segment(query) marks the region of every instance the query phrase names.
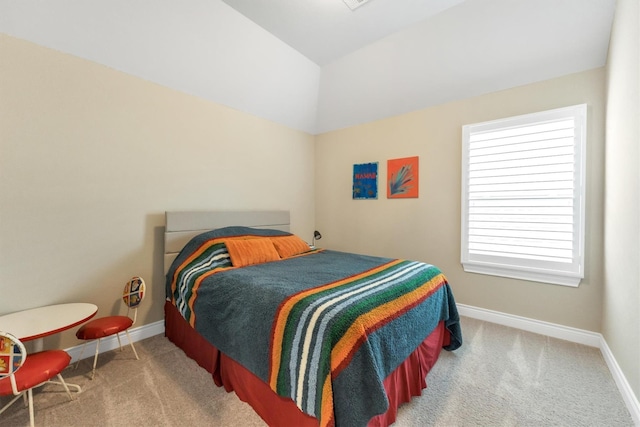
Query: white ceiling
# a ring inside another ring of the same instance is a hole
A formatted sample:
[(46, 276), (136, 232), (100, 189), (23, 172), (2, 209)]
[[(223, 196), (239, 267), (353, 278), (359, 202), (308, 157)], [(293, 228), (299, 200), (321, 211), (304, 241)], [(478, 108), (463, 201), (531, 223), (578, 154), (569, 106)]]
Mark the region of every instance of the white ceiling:
[(69, 54), (302, 131), (317, 134), (453, 101), (605, 66), (616, 0), (372, 0), (353, 11), (339, 0), (111, 0), (0, 0), (0, 32)]
[(418, 22), (433, 16), (466, 0), (370, 0), (353, 11), (341, 0), (221, 0), (317, 64), (321, 66)]

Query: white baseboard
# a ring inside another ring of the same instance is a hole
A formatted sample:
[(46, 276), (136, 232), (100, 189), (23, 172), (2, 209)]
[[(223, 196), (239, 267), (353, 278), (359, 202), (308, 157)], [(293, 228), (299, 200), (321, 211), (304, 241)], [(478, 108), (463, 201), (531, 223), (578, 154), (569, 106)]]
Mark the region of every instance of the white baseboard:
[(626, 378), (622, 372), (606, 341), (602, 338), (600, 349), (606, 362), (619, 389), (636, 426), (640, 426), (640, 402), (639, 402)]
[(457, 304), (459, 314), (465, 316), (518, 329), (585, 345), (593, 347), (599, 347), (602, 340), (602, 335), (597, 333), (560, 325), (519, 316), (494, 311), (465, 305), (461, 304)]
[[(153, 323), (134, 328), (130, 328), (129, 331), (132, 341), (136, 342), (160, 334), (164, 334), (164, 321), (162, 320)], [(119, 348), (118, 340), (115, 334), (100, 340), (100, 354), (112, 350)], [(95, 357), (96, 341), (86, 342), (86, 348), (82, 354), (82, 358)], [(76, 362), (79, 358), (82, 351), (82, 344), (66, 349), (67, 353), (72, 357), (72, 363)], [(128, 340), (125, 334), (121, 334), (122, 346), (128, 346)]]
[(636, 425), (640, 427), (640, 404), (614, 357), (602, 335), (598, 333), (560, 325), (528, 318), (460, 304), (456, 304), (460, 315), (518, 329), (589, 346), (599, 348), (615, 381), (625, 403)]

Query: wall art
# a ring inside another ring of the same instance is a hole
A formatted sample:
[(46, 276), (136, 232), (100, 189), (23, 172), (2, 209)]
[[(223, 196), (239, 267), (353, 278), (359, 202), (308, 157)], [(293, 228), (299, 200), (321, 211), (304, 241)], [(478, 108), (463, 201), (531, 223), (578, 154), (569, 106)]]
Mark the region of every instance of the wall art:
[(398, 198), (418, 198), (419, 194), (419, 156), (405, 158), (393, 159), (387, 161), (387, 198), (391, 199)]
[(378, 163), (354, 164), (353, 171), (353, 199), (377, 199), (378, 195)]

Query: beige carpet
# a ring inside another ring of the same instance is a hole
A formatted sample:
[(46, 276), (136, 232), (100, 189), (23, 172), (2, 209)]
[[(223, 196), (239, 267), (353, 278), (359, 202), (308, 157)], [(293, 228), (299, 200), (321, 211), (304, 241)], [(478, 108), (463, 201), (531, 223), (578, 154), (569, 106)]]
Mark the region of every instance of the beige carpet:
[[(465, 342), (459, 350), (451, 353), (445, 351), (427, 379), (428, 387), (423, 394), (400, 408), (396, 426), (633, 426), (633, 422), (599, 350), (468, 318), (462, 318), (462, 327)], [(84, 390), (71, 402), (56, 386), (48, 385), (37, 390), (34, 395), (37, 426), (264, 426), (263, 422), (250, 407), (222, 389), (215, 387), (210, 376), (163, 336), (156, 336), (136, 344), (141, 361), (136, 361), (130, 349), (101, 354), (95, 380), (89, 381), (90, 359), (85, 359), (75, 371), (72, 366), (63, 373), (67, 382), (80, 384)], [(18, 401), (0, 417), (0, 426), (28, 426), (28, 410)], [(7, 398), (1, 398), (0, 404), (7, 402)]]

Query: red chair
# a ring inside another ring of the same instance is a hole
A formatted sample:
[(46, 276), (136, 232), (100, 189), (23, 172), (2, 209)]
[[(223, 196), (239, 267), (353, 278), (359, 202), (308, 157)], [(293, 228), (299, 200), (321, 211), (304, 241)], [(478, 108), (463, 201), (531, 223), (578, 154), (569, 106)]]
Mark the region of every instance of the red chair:
[(27, 355), (27, 351), (21, 341), (10, 333), (0, 332), (0, 396), (12, 395), (16, 396), (0, 410), (0, 415), (17, 400), (22, 396), (29, 407), (30, 425), (34, 427), (33, 395), (32, 390), (56, 377), (63, 386), (70, 399), (73, 400), (71, 393), (60, 373), (69, 365), (71, 358), (64, 350), (47, 350)]
[[(123, 294), (123, 300), (127, 307), (127, 316), (116, 315), (94, 319), (84, 324), (76, 333), (77, 338), (83, 340), (97, 340), (96, 348), (91, 379), (94, 378), (99, 351), (100, 339), (115, 334), (117, 337), (120, 349), (122, 352), (122, 347), (119, 333), (125, 331), (132, 349), (137, 360), (139, 360), (138, 356), (130, 336), (127, 330), (135, 323), (137, 316), (137, 308), (144, 298), (145, 290), (145, 283), (143, 279), (139, 277), (133, 277), (125, 286)], [(78, 361), (82, 359), (82, 356), (86, 343), (82, 348)], [(128, 315), (133, 310), (133, 319)]]

